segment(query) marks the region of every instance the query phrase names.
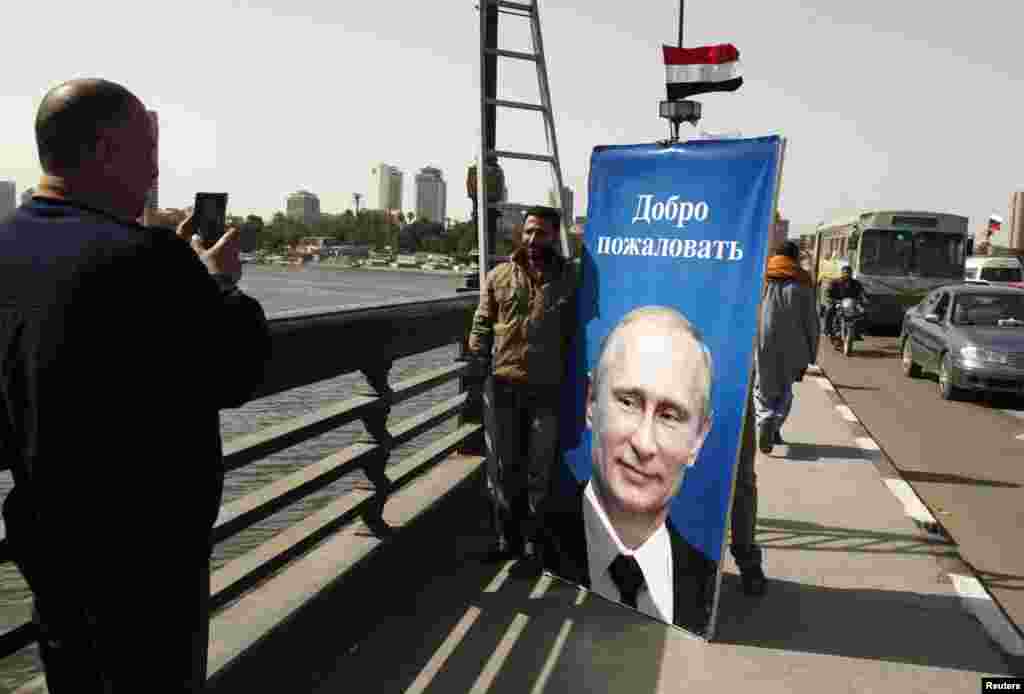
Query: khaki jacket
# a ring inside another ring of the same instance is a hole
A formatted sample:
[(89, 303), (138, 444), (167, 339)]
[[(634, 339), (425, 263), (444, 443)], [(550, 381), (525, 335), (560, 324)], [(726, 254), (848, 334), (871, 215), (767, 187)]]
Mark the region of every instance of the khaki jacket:
[(530, 278), (525, 266), (525, 249), (518, 249), (509, 262), (499, 265), (488, 273), (469, 336), (469, 350), (478, 357), (490, 357), (493, 345), (493, 372), (496, 377), (510, 382), (528, 385), (556, 385), (562, 382), (570, 343), (576, 331), (576, 291), (578, 284), (578, 261), (567, 262), (558, 258), (555, 271), (538, 283)]

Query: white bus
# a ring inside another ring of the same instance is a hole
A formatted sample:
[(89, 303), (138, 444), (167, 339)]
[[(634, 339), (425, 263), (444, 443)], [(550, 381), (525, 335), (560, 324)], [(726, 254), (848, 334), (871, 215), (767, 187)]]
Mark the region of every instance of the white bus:
[(849, 265), (855, 278), (861, 282), (868, 297), (868, 322), (870, 326), (900, 326), (906, 309), (919, 302), (928, 291), (940, 285), (961, 282), (964, 274), (968, 218), (959, 215), (934, 212), (878, 210), (821, 224), (816, 231), (813, 253), (820, 306), (826, 307), (828, 286), (839, 276), (843, 265)]

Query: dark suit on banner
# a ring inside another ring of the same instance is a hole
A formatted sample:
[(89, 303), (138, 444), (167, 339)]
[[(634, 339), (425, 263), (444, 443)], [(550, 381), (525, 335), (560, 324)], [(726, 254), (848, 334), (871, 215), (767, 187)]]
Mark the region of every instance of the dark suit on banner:
[[(703, 634), (709, 621), (717, 565), (686, 541), (669, 520), (666, 525), (671, 542), (673, 586), (673, 624), (698, 634)], [(583, 511), (585, 484), (580, 484), (570, 505), (560, 508), (550, 507), (544, 512), (541, 548), (544, 568), (557, 576), (590, 589), (589, 557)]]

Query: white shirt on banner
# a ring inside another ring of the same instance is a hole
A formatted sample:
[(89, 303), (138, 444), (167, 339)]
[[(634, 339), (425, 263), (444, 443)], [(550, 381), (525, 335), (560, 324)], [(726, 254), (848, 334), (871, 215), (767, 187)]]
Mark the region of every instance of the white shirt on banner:
[(609, 572), (610, 565), (619, 554), (634, 555), (641, 568), (646, 581), (637, 598), (637, 609), (643, 613), (671, 624), (673, 620), (673, 574), (671, 540), (664, 524), (635, 551), (628, 550), (620, 540), (598, 500), (591, 480), (586, 486), (584, 494), (583, 512), (591, 590), (610, 600), (621, 602), (621, 595)]

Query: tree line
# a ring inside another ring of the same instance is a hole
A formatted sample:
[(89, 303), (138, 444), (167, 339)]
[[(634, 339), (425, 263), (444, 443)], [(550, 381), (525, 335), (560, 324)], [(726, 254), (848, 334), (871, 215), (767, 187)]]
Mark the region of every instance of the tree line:
[[(324, 237), (348, 244), (364, 245), (380, 251), (390, 248), (404, 253), (427, 252), (464, 256), (477, 247), (477, 231), (472, 221), (452, 221), (447, 229), (440, 223), (418, 220), (411, 212), (402, 218), (377, 210), (362, 210), (357, 216), (351, 209), (341, 214), (321, 214), (318, 220), (309, 224), (290, 218), (282, 212), (276, 212), (268, 224), (258, 215), (249, 215), (244, 218), (232, 218), (231, 222), (240, 225), (247, 241), (244, 245), (260, 251), (283, 253), (306, 237)], [(497, 253), (510, 253), (510, 244), (504, 239), (499, 239)]]

